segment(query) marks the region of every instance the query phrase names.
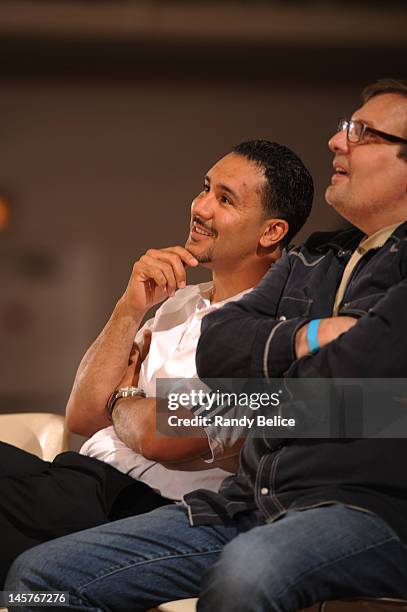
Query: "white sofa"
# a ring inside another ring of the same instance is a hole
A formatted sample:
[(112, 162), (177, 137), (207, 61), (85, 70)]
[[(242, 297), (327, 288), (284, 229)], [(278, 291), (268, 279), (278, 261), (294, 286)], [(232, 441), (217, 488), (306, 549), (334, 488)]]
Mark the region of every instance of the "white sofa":
[(45, 460), (50, 461), (59, 453), (68, 450), (69, 445), (68, 434), (65, 424), (65, 420), (63, 416), (49, 413), (16, 413), (14, 414), (0, 414), (0, 441), (7, 442), (25, 450)]

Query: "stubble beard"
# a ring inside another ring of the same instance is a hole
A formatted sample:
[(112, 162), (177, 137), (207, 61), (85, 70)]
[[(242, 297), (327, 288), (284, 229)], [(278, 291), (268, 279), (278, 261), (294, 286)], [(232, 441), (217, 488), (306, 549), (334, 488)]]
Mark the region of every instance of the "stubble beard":
[(366, 219), (374, 215), (382, 209), (382, 203), (375, 205), (371, 202), (360, 200), (355, 202), (351, 192), (343, 193), (336, 193), (333, 191), (331, 199), (329, 196), (329, 188), (328, 188), (325, 195), (326, 200), (331, 207), (345, 220), (363, 231), (363, 229), (366, 225)]
[(200, 264), (204, 264), (211, 263), (213, 259), (213, 248), (209, 248), (206, 252), (197, 254), (192, 253), (193, 255), (197, 260)]
[(213, 252), (214, 246), (210, 247), (205, 251), (200, 253), (196, 253), (194, 247), (199, 248), (199, 245), (193, 243), (192, 241), (188, 240), (185, 245), (185, 247), (193, 256), (200, 264), (204, 264), (211, 263), (213, 259)]

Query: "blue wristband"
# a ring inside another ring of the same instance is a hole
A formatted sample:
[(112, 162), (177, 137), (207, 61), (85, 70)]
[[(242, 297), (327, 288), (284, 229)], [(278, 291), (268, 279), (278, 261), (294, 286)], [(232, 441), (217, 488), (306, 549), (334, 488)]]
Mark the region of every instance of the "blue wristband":
[(320, 345), (318, 341), (318, 329), (321, 319), (314, 319), (309, 322), (307, 332), (307, 340), (310, 353), (315, 353), (320, 349)]

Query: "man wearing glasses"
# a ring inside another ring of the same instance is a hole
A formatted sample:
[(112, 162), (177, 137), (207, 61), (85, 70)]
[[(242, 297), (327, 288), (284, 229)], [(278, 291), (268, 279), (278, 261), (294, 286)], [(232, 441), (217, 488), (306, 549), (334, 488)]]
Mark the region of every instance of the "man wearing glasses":
[[(170, 506), (137, 517), (54, 541), (19, 557), (6, 589), (26, 591), (70, 591), (70, 610), (145, 610), (166, 600), (200, 596), (199, 612), (241, 612), (296, 611), (329, 599), (375, 597), (407, 598), (407, 443), (405, 439), (331, 438), (278, 438), (249, 436), (242, 450), (240, 474), (225, 480), (218, 494), (198, 489), (184, 497), (186, 508)], [(407, 90), (407, 82), (383, 80), (365, 89), (363, 106), (349, 120), (343, 121), (328, 144), (334, 156), (334, 174), (325, 195), (328, 203), (355, 226), (345, 232), (313, 235), (302, 247), (284, 255), (251, 294), (205, 317), (196, 358), (200, 378), (285, 378), (288, 385), (296, 378), (407, 378)], [(47, 557), (54, 559), (51, 565), (39, 561)]]

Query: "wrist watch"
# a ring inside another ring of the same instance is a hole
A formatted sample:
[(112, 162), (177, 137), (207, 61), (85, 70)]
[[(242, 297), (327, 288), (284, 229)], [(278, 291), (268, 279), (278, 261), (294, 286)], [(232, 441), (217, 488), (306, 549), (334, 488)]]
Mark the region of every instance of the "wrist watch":
[(140, 397), (145, 398), (146, 394), (141, 387), (128, 386), (126, 387), (122, 387), (114, 390), (109, 399), (106, 406), (109, 419), (112, 420), (112, 414), (117, 401), (122, 398), (133, 397)]

